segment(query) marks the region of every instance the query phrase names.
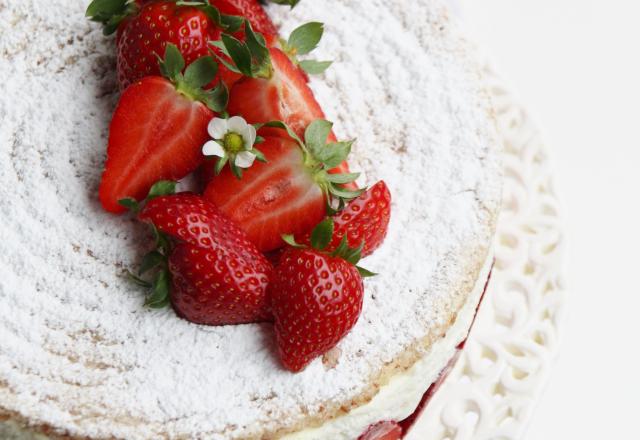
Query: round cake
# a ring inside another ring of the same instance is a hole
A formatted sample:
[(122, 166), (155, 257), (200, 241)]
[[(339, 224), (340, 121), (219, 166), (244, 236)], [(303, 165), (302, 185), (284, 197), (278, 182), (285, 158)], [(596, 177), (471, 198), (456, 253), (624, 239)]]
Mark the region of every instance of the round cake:
[(385, 180), (393, 196), (391, 224), (384, 245), (364, 263), (378, 275), (366, 281), (362, 315), (350, 333), (335, 348), (297, 374), (284, 370), (278, 360), (271, 324), (210, 327), (191, 324), (169, 310), (153, 311), (143, 307), (144, 297), (122, 274), (149, 249), (145, 229), (129, 217), (105, 214), (97, 198), (111, 114), (118, 99), (113, 40), (105, 39), (99, 27), (85, 19), (85, 0), (66, 0), (9, 2), (0, 0), (0, 71), (5, 80), (0, 97), (0, 419), (2, 438), (42, 435), (52, 438), (139, 439), (161, 438), (244, 439), (357, 439), (378, 422), (406, 420), (467, 336), (493, 263), (491, 248), (500, 201), (502, 180), (491, 104), (471, 45), (466, 42), (438, 0), (302, 1), (293, 9), (271, 4), (266, 9), (284, 36), (302, 22), (324, 22), (326, 31), (315, 57), (335, 60), (327, 72), (309, 83), (340, 138), (357, 138), (350, 161), (351, 167), (362, 172), (361, 184)]

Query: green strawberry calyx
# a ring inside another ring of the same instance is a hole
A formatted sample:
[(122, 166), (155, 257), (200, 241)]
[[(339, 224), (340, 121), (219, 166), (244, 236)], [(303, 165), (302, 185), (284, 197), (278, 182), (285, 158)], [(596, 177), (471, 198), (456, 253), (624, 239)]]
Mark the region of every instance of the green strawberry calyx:
[[(335, 226), (332, 218), (328, 217), (318, 224), (313, 230), (310, 238), (311, 248), (327, 255), (340, 258), (355, 266), (358, 271), (363, 278), (372, 277), (376, 274), (358, 265), (362, 257), (362, 251), (365, 245), (364, 241), (356, 248), (349, 247), (346, 235), (344, 235), (339, 245), (334, 251), (329, 253), (324, 252), (333, 239)], [(290, 234), (285, 234), (281, 237), (289, 246), (299, 249), (304, 249), (308, 248), (307, 246), (297, 243), (294, 236)]]
[(214, 80), (218, 72), (218, 65), (211, 56), (203, 56), (194, 61), (185, 68), (185, 60), (177, 47), (174, 44), (168, 43), (165, 50), (164, 59), (158, 56), (161, 74), (175, 85), (177, 91), (192, 100), (201, 102), (213, 111), (219, 113), (225, 111), (228, 101), (228, 90), (223, 81), (219, 81), (217, 85), (211, 89), (205, 89), (203, 88)]
[[(168, 266), (168, 260), (173, 248), (173, 244), (170, 238), (151, 224), (151, 229), (155, 242), (155, 249), (146, 254), (142, 259), (137, 275), (130, 271), (126, 270), (125, 275), (131, 282), (147, 290), (145, 305), (154, 309), (166, 308), (170, 304), (171, 274)], [(140, 212), (141, 205), (157, 197), (175, 194), (177, 182), (172, 181), (160, 181), (152, 186), (146, 199), (141, 203), (132, 198), (120, 199), (119, 204), (127, 208), (136, 215)], [(142, 279), (146, 275), (148, 279)]]
[(103, 24), (103, 31), (104, 35), (110, 35), (114, 33), (122, 21), (138, 12), (139, 8), (134, 0), (93, 0), (86, 9), (86, 16), (91, 20)]
[(308, 54), (314, 50), (318, 45), (324, 33), (324, 24), (319, 22), (310, 22), (300, 26), (293, 31), (287, 40), (280, 39), (280, 46), (293, 63), (297, 65), (308, 74), (314, 75), (321, 74), (331, 66), (332, 61), (320, 61), (308, 59), (300, 61), (299, 56)]
[(304, 163), (318, 185), (322, 189), (327, 201), (327, 214), (332, 215), (343, 209), (346, 203), (364, 193), (366, 189), (351, 190), (343, 187), (343, 185), (353, 182), (359, 177), (361, 173), (330, 173), (329, 171), (338, 166), (347, 159), (351, 151), (352, 146), (355, 140), (330, 143), (326, 142), (331, 131), (333, 124), (323, 119), (319, 119), (312, 122), (305, 131), (304, 141), (285, 123), (281, 121), (272, 121), (265, 124), (257, 124), (256, 128), (268, 127), (282, 129), (286, 131), (288, 135), (298, 143), (304, 154)]
[(208, 43), (213, 47), (222, 51), (224, 56), (220, 56), (214, 51), (213, 53), (224, 66), (231, 71), (247, 77), (258, 78), (271, 78), (273, 71), (270, 55), (264, 36), (258, 32), (254, 32), (249, 20), (243, 20), (244, 26), (245, 41), (240, 40), (228, 33), (222, 33), (220, 40)]

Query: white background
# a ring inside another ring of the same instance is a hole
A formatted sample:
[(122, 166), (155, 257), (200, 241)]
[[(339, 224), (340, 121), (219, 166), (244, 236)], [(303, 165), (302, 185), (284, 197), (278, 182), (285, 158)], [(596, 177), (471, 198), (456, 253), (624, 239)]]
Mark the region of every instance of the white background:
[(462, 15), (471, 31), (520, 99), (530, 110), (541, 129), (555, 164), (558, 190), (564, 204), (568, 245), (566, 270), (569, 299), (561, 353), (529, 430), (527, 440), (640, 439), (640, 1), (633, 0), (462, 0)]

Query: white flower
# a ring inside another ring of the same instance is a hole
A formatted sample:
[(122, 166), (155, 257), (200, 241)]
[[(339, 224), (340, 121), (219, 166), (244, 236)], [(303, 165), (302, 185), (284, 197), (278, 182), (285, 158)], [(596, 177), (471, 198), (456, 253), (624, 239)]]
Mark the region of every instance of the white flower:
[(234, 166), (241, 168), (249, 168), (254, 162), (256, 158), (253, 147), (257, 136), (255, 127), (247, 122), (241, 117), (235, 116), (228, 119), (216, 118), (212, 119), (208, 126), (208, 132), (213, 140), (209, 141), (203, 146), (202, 151), (205, 156), (214, 156), (222, 158), (227, 158)]

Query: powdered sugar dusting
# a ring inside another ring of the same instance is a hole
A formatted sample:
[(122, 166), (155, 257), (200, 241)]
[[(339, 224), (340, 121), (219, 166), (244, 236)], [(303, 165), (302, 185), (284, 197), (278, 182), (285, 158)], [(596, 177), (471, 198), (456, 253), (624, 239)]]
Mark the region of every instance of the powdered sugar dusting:
[(272, 5), (269, 10), (286, 34), (302, 22), (314, 20), (326, 22), (326, 37), (314, 57), (337, 61), (324, 76), (311, 83), (340, 137), (357, 137), (353, 164), (364, 171), (369, 184), (385, 178), (394, 196), (391, 228), (384, 247), (365, 262), (367, 267), (382, 274), (368, 281), (363, 315), (354, 330), (341, 344), (337, 365), (328, 371), (320, 359), (299, 375), (282, 371), (274, 354), (272, 329), (268, 324), (218, 328), (197, 327), (177, 318), (172, 311), (150, 311), (142, 308), (142, 294), (120, 276), (123, 268), (133, 266), (148, 246), (144, 228), (127, 218), (116, 218), (102, 212), (96, 199), (110, 115), (116, 101), (113, 44), (84, 18), (85, 0), (21, 1), (0, 0), (0, 75), (4, 78), (0, 109), (0, 409), (77, 435), (146, 438), (163, 434), (223, 438), (245, 438), (295, 426), (332, 405), (347, 404), (369, 389), (371, 377), (449, 316), (446, 312), (464, 299), (450, 293), (469, 276), (471, 258), (481, 264), (492, 233), (490, 223), (499, 199), (499, 180), (492, 131), (473, 65), (438, 5), (432, 1), (376, 0), (306, 0), (293, 11)]

